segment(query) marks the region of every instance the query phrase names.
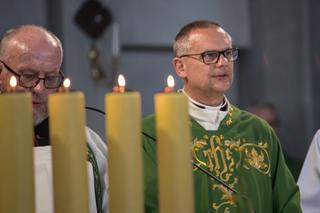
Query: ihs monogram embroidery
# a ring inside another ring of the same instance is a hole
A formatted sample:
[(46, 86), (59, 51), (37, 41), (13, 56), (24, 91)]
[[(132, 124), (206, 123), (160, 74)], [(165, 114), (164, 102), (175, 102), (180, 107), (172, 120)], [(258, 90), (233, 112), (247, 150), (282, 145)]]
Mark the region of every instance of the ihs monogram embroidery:
[[(193, 142), (192, 153), (195, 163), (211, 172), (214, 175), (226, 183), (231, 187), (234, 188), (238, 182), (238, 168), (243, 168), (247, 170), (253, 169), (265, 175), (270, 176), (270, 159), (267, 150), (268, 144), (261, 142), (257, 144), (248, 142), (244, 139), (226, 139), (221, 135), (214, 135), (209, 137), (205, 134), (201, 139), (195, 138)], [(213, 181), (212, 185), (212, 189), (216, 195), (219, 195), (219, 199), (215, 200), (212, 204), (212, 208), (218, 212), (227, 212), (232, 208), (238, 207), (237, 206), (231, 191)]]

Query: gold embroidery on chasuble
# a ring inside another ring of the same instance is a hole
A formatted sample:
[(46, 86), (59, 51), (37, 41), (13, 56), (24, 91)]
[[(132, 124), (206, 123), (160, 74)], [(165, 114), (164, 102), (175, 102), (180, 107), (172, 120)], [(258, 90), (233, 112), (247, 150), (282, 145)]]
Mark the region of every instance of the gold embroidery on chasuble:
[[(257, 144), (253, 143), (247, 143), (245, 139), (224, 139), (224, 135), (213, 135), (211, 136), (205, 135), (201, 138), (195, 138), (193, 141), (192, 152), (194, 163), (210, 172), (234, 189), (238, 182), (238, 167), (249, 170), (253, 169), (265, 175), (270, 175), (270, 159), (267, 150), (268, 144), (261, 142)], [(213, 198), (212, 207), (216, 212), (229, 212), (229, 210), (237, 207), (233, 193), (223, 186), (215, 181), (210, 182), (215, 198)], [(241, 161), (243, 165), (239, 165)], [(193, 171), (197, 171), (196, 167)]]
[(244, 163), (243, 167), (249, 170), (251, 166), (252, 167), (264, 174), (270, 176), (270, 160), (269, 155), (266, 149), (268, 145), (269, 144), (260, 142), (258, 145), (249, 143), (241, 145), (245, 156), (244, 157)]
[(235, 108), (231, 107), (230, 108), (228, 111), (228, 117), (225, 123), (228, 127), (229, 126), (233, 123), (232, 117), (234, 109)]

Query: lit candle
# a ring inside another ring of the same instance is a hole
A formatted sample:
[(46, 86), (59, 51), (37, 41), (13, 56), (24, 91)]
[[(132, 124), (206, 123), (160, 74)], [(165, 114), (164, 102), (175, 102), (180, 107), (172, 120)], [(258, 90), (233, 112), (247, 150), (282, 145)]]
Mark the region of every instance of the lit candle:
[(109, 173), (109, 199), (110, 213), (140, 213), (144, 212), (143, 205), (143, 181), (141, 139), (141, 100), (139, 92), (114, 92), (105, 95), (106, 118), (106, 137), (108, 142), (109, 156)]
[[(187, 97), (183, 94), (171, 92), (172, 93), (161, 93), (155, 95), (156, 130), (157, 138), (157, 153), (158, 165), (159, 187), (159, 192), (160, 212), (167, 213), (175, 213), (179, 212), (190, 213), (194, 212), (193, 182), (191, 158), (191, 141), (190, 124), (188, 112), (188, 106)], [(173, 88), (174, 84), (170, 86)]]
[(173, 92), (174, 88), (174, 83), (175, 85), (174, 79), (172, 75), (169, 75), (167, 78), (167, 85), (164, 90), (165, 93), (172, 92)]
[[(0, 160), (0, 212), (21, 213), (35, 213), (34, 187), (33, 144), (33, 129), (32, 106), (32, 97), (30, 93), (9, 93), (0, 95)], [(14, 91), (17, 82), (13, 80), (10, 83), (12, 88), (9, 90)]]
[(84, 95), (80, 92), (66, 92), (64, 93), (56, 93), (49, 96), (49, 103), (48, 101), (49, 114), (50, 139), (52, 146), (53, 176), (54, 196), (54, 205), (55, 213), (63, 213), (67, 212), (74, 213), (89, 213), (88, 192), (87, 161), (87, 148), (85, 136), (85, 128)]
[(66, 88), (67, 92), (69, 88), (70, 88), (71, 84), (71, 82), (69, 78), (65, 78), (67, 79), (64, 79), (63, 83), (63, 87)]
[(69, 92), (69, 89), (71, 85), (71, 82), (69, 78), (65, 78), (63, 82), (62, 87), (59, 88), (59, 92)]
[(15, 92), (17, 84), (17, 80), (16, 77), (12, 75), (10, 78), (9, 83), (10, 87), (9, 88), (9, 92)]
[(125, 91), (125, 84), (126, 84), (124, 76), (121, 74), (118, 76), (118, 85), (117, 85), (113, 88), (113, 92), (117, 92), (124, 93)]

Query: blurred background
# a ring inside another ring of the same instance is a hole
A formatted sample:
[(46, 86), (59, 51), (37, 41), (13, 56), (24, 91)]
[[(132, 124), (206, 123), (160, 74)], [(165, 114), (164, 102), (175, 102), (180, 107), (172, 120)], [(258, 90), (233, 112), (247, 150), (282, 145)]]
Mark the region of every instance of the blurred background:
[[(274, 104), (277, 109), (280, 122), (279, 135), (282, 145), (288, 154), (302, 160), (306, 153), (314, 133), (320, 126), (320, 83), (320, 42), (320, 27), (318, 23), (319, 17), (320, 1), (312, 0), (201, 0), (194, 1), (188, 0), (72, 0), (65, 1), (60, 0), (2, 0), (0, 10), (0, 35), (16, 25), (27, 24), (42, 25), (58, 35), (64, 45), (64, 57), (63, 70), (71, 80), (72, 88), (85, 92), (87, 106), (104, 110), (104, 95), (112, 90), (117, 73), (125, 74), (127, 88), (141, 92), (143, 116), (153, 112), (153, 95), (163, 89), (168, 75), (173, 73), (177, 84), (176, 88), (180, 88), (182, 83), (175, 75), (171, 62), (172, 56), (171, 45), (178, 30), (185, 24), (197, 19), (206, 19), (218, 22), (232, 35), (235, 46), (240, 47), (240, 58), (236, 63), (234, 84), (228, 95), (230, 101), (243, 109), (254, 103), (267, 102)], [(98, 113), (87, 110), (88, 125), (104, 138), (104, 117)]]

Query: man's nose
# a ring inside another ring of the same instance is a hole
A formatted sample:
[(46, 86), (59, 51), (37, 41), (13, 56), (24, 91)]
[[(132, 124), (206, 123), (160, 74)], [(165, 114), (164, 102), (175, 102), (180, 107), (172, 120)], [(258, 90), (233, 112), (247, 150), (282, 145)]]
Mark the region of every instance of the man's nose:
[(216, 64), (218, 66), (223, 66), (227, 64), (228, 63), (228, 59), (222, 54), (220, 54), (218, 60)]
[(38, 83), (33, 89), (33, 90), (38, 91), (46, 89), (45, 88), (44, 84), (44, 80), (42, 79), (40, 79)]

